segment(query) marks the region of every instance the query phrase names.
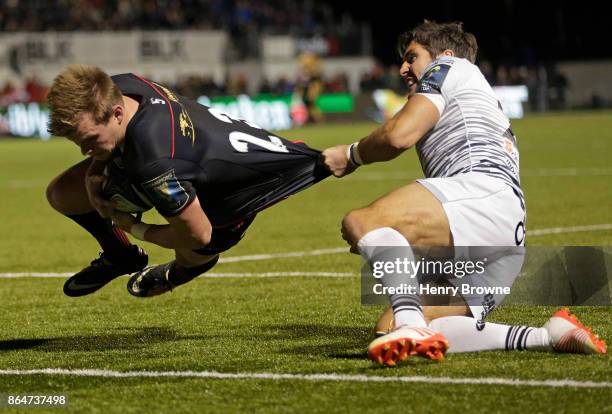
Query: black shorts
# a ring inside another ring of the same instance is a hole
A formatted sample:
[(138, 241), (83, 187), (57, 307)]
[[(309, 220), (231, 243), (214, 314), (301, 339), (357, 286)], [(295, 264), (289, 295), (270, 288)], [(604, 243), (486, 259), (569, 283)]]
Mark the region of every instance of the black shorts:
[(222, 227), (213, 227), (210, 243), (204, 248), (193, 250), (195, 253), (203, 255), (217, 255), (229, 249), (237, 244), (243, 237), (251, 223), (254, 221), (256, 215), (252, 215), (236, 224)]

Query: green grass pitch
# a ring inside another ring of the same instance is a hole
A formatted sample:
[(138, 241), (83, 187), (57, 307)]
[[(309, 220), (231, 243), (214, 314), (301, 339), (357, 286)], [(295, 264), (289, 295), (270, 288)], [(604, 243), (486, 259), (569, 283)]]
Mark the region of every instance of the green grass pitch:
[[(374, 367), (365, 355), (380, 308), (360, 306), (359, 277), (319, 277), (315, 276), (200, 278), (161, 297), (140, 300), (127, 294), (123, 276), (92, 296), (75, 299), (62, 295), (63, 278), (5, 278), (8, 273), (37, 272), (74, 272), (97, 256), (97, 244), (73, 223), (53, 212), (45, 200), (45, 186), (51, 178), (81, 158), (77, 148), (63, 139), (49, 141), (0, 139), (0, 282), (0, 371), (50, 368), (122, 371), (192, 371), (196, 372), (360, 375), (382, 377), (424, 377), (424, 383), (311, 380), (295, 378), (114, 378), (65, 375), (0, 375), (0, 395), (63, 394), (70, 400), (67, 408), (37, 408), (35, 412), (115, 413), (160, 412), (458, 412), (610, 412), (611, 387), (596, 388), (436, 383), (433, 378), (497, 378), (535, 380), (611, 381), (610, 357), (521, 352), (490, 352), (450, 355), (441, 363), (414, 359), (393, 370)], [(533, 116), (512, 122), (521, 150), (522, 181), (528, 205), (528, 230), (612, 224), (612, 133), (612, 112), (593, 112)], [(344, 180), (329, 179), (261, 213), (243, 241), (223, 257), (343, 248), (339, 232), (342, 215), (421, 175), (414, 150), (391, 162), (366, 167)], [(213, 271), (217, 273), (313, 272), (358, 273), (359, 257), (345, 253), (221, 263)], [(323, 125), (280, 133), (292, 139), (302, 139), (315, 148), (351, 142), (366, 135), (376, 125)], [(531, 245), (611, 245), (612, 231), (609, 226), (590, 231), (556, 233), (526, 238)], [(554, 309), (549, 307), (506, 307), (491, 314), (490, 321), (541, 326)], [(609, 308), (574, 308), (575, 314), (609, 341), (612, 337)], [(171, 260), (171, 253), (147, 244), (153, 264)], [(0, 412), (30, 413), (31, 408), (1, 408)], [(150, 213), (144, 219), (159, 220)]]

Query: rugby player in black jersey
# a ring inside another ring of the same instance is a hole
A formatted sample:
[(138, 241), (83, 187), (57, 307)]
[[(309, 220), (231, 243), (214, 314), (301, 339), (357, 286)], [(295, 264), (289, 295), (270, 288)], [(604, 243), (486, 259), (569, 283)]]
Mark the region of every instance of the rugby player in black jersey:
[[(53, 135), (65, 137), (77, 144), (87, 158), (56, 177), (48, 186), (47, 197), (52, 207), (73, 220), (94, 236), (104, 250), (99, 258), (67, 281), (63, 291), (69, 296), (81, 296), (93, 293), (118, 276), (133, 273), (128, 283), (128, 290), (132, 295), (144, 297), (158, 295), (186, 282), (212, 268), (217, 262), (220, 254), (238, 243), (259, 211), (327, 177), (330, 173), (318, 163), (320, 152), (304, 145), (286, 140), (245, 121), (236, 119), (178, 95), (163, 86), (133, 74), (124, 74), (111, 77), (98, 68), (85, 65), (70, 65), (56, 77), (48, 95), (50, 114), (49, 130)], [(103, 169), (110, 160), (123, 166), (126, 179), (145, 204), (155, 208), (169, 223), (164, 225), (143, 224), (132, 215), (117, 210), (115, 204), (102, 197)], [(175, 261), (147, 268), (148, 258), (143, 249), (130, 243), (124, 232), (137, 238), (175, 251)]]

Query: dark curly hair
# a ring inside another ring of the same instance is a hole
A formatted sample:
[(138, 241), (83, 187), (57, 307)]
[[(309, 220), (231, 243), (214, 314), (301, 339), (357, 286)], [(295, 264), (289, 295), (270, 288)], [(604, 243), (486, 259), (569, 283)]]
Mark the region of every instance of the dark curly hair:
[(474, 64), (478, 48), (476, 38), (472, 33), (463, 31), (463, 23), (459, 22), (441, 23), (437, 23), (433, 21), (425, 20), (420, 24), (411, 30), (401, 34), (398, 40), (398, 50), (400, 57), (404, 58), (404, 55), (409, 44), (414, 41), (423, 46), (430, 54), (434, 58), (447, 49), (453, 50), (456, 57), (465, 58)]

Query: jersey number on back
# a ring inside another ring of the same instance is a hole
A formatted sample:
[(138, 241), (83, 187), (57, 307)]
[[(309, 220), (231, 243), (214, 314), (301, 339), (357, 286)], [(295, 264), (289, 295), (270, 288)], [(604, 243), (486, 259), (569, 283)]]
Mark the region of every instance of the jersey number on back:
[[(236, 131), (229, 134), (229, 139), (232, 146), (236, 151), (243, 153), (248, 152), (248, 143), (258, 146), (273, 152), (289, 153), (287, 148), (278, 137), (272, 136), (268, 136), (270, 142), (260, 138), (243, 132)], [(235, 121), (243, 122), (254, 128), (262, 129), (256, 125), (243, 120), (236, 120), (224, 113), (213, 108), (208, 108), (209, 111), (214, 117), (223, 122), (232, 124)]]
[(231, 144), (236, 151), (244, 153), (248, 151), (248, 143), (261, 147), (270, 151), (286, 153), (289, 152), (287, 148), (278, 137), (268, 135), (269, 141), (241, 132), (236, 131), (229, 134), (229, 139)]

